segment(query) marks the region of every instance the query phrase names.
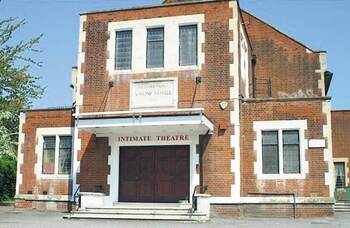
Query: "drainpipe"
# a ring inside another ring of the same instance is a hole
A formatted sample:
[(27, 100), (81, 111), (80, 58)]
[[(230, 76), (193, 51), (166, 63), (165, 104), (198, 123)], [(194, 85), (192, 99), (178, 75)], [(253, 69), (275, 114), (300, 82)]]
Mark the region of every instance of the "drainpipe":
[(253, 54), (252, 57), (251, 61), (252, 63), (252, 86), (253, 94), (253, 98), (256, 98), (256, 65), (257, 59), (255, 54)]

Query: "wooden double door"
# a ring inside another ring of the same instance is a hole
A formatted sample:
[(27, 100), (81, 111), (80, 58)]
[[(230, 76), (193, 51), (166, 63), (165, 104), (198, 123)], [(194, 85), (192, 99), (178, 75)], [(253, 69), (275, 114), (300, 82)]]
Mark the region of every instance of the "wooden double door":
[(173, 203), (189, 199), (189, 146), (184, 146), (150, 146), (120, 147), (120, 153), (119, 176), (119, 202), (171, 202)]

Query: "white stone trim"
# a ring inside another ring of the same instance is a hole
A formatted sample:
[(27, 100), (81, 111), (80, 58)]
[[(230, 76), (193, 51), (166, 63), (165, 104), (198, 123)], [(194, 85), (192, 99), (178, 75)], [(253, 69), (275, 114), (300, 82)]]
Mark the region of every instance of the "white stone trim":
[(87, 16), (85, 15), (81, 15), (80, 18), (80, 27), (79, 38), (78, 57), (77, 71), (76, 78), (77, 76), (76, 82), (77, 80), (76, 87), (76, 95), (74, 96), (76, 100), (76, 114), (79, 114), (80, 110), (79, 110), (83, 105), (83, 96), (81, 93), (81, 87), (84, 83), (84, 74), (82, 71), (82, 64), (84, 64), (85, 60), (85, 53), (83, 50), (83, 44), (86, 40), (86, 33), (84, 29), (84, 24), (87, 20)]
[[(129, 74), (149, 72), (163, 72), (170, 71), (193, 70), (201, 70), (202, 64), (204, 64), (204, 53), (202, 49), (202, 45), (205, 41), (205, 35), (202, 29), (202, 25), (205, 19), (204, 14), (194, 14), (196, 15), (177, 16), (135, 20), (112, 22), (108, 23), (109, 38), (107, 44), (108, 56), (106, 68), (111, 77), (121, 74)], [(179, 26), (184, 25), (190, 25), (192, 24), (196, 24), (198, 37), (197, 47), (198, 53), (197, 60), (197, 65), (193, 66), (179, 66)], [(147, 28), (152, 27), (164, 27), (164, 68), (146, 68), (146, 50)], [(132, 51), (132, 70), (115, 70), (115, 32), (119, 30), (133, 30)]]
[(321, 95), (323, 96), (327, 95), (325, 93), (325, 80), (324, 75), (327, 68), (327, 62), (326, 53), (319, 53), (319, 57), (320, 69), (318, 69), (314, 72), (319, 73), (320, 73), (321, 76), (319, 80), (318, 81), (318, 88), (321, 89), (322, 93)]
[(71, 196), (69, 195), (50, 195), (34, 194), (16, 194), (15, 199), (29, 200), (34, 201), (61, 201), (66, 202), (71, 200)]
[(236, 1), (229, 1), (229, 6), (232, 10), (233, 14), (232, 18), (229, 19), (229, 28), (233, 35), (233, 40), (229, 43), (230, 52), (233, 56), (233, 62), (230, 66), (230, 75), (233, 79), (233, 85), (230, 89), (230, 99), (233, 100), (233, 106), (234, 110), (230, 113), (230, 121), (233, 126), (234, 130), (234, 135), (231, 135), (231, 146), (234, 150), (234, 155), (235, 159), (231, 160), (231, 171), (233, 174), (235, 183), (231, 187), (231, 198), (238, 200), (240, 197), (240, 183), (241, 179), (240, 175), (240, 117), (239, 84), (239, 38), (238, 17), (238, 13), (239, 9)]
[[(83, 94), (81, 94), (81, 85), (84, 85), (85, 75), (82, 71), (82, 66), (85, 62), (85, 53), (83, 49), (83, 45), (86, 40), (86, 32), (83, 24), (87, 22), (87, 15), (81, 15), (80, 18), (79, 40), (78, 55), (77, 65), (76, 80), (76, 87), (75, 91), (76, 95), (74, 97), (76, 102), (76, 106), (74, 116), (79, 116), (80, 110), (83, 106)], [(77, 183), (77, 173), (80, 173), (80, 161), (78, 161), (78, 153), (81, 149), (81, 140), (79, 137), (79, 131), (77, 127), (79, 119), (75, 120), (75, 125), (73, 135), (73, 144), (72, 167), (72, 178), (73, 180), (72, 195), (75, 193), (79, 186)]]
[(326, 143), (325, 139), (310, 139), (308, 143), (309, 148), (324, 148), (326, 147)]
[[(37, 128), (36, 131), (36, 140), (35, 151), (36, 157), (37, 159), (35, 164), (34, 165), (34, 171), (37, 180), (46, 179), (67, 179), (71, 178), (71, 175), (66, 175), (58, 174), (58, 160), (59, 152), (58, 154), (59, 148), (59, 137), (62, 136), (72, 136), (73, 130), (73, 128), (69, 127), (58, 127), (56, 128)], [(55, 154), (55, 174), (42, 174), (42, 161), (43, 141), (43, 137), (46, 136), (54, 136), (56, 137)]]
[(332, 138), (331, 117), (331, 104), (330, 100), (326, 101), (323, 101), (322, 104), (322, 113), (327, 116), (326, 117), (326, 123), (323, 127), (323, 136), (327, 141), (327, 147), (323, 149), (324, 155), (324, 161), (327, 163), (328, 167), (328, 172), (325, 172), (325, 184), (329, 186), (329, 196), (331, 196), (332, 198), (335, 188), (334, 171), (335, 173), (333, 160), (332, 145)]
[(79, 132), (78, 125), (79, 119), (76, 119), (75, 122), (73, 137), (73, 146), (72, 165), (72, 187), (72, 195), (74, 195), (77, 190), (80, 186), (81, 185), (77, 183), (77, 174), (80, 173), (80, 160), (78, 160), (79, 155), (79, 151), (81, 151), (81, 138), (79, 138)]
[(240, 45), (240, 73), (241, 73), (240, 77), (244, 85), (243, 92), (245, 98), (249, 98), (249, 60), (248, 53), (249, 55), (247, 39), (244, 31), (243, 30), (243, 26), (245, 26), (244, 24), (240, 24), (239, 28), (240, 38), (241, 36)]
[(190, 140), (186, 141), (159, 141), (137, 142), (117, 142), (116, 137), (118, 137), (117, 135), (109, 136), (109, 144), (111, 148), (111, 153), (108, 157), (108, 164), (110, 167), (110, 173), (107, 177), (107, 183), (110, 187), (110, 194), (106, 197), (104, 201), (106, 206), (112, 206), (114, 202), (118, 202), (119, 196), (119, 164), (120, 146), (153, 146), (176, 145), (188, 145), (190, 148), (190, 183), (189, 196), (191, 202), (191, 195), (196, 185), (199, 185), (199, 174), (196, 173), (196, 167), (199, 163), (199, 155), (196, 151), (196, 146), (199, 142), (199, 135), (195, 134), (190, 135)]
[[(331, 117), (331, 102), (329, 101), (323, 101), (322, 104), (322, 113), (327, 116), (326, 117), (326, 123), (323, 127), (323, 136), (327, 141), (327, 146), (324, 150), (324, 161), (327, 162), (328, 168), (328, 172), (325, 172), (325, 184), (329, 186), (329, 195), (332, 196), (335, 189), (335, 179), (334, 181), (335, 173), (333, 160), (332, 145), (332, 140)], [(321, 91), (322, 92), (321, 96), (325, 96), (325, 73), (327, 69), (327, 62), (326, 53), (322, 52), (324, 53), (319, 53), (319, 59), (320, 69), (317, 69), (315, 72), (320, 74), (320, 78), (318, 81), (318, 87)]]
[(23, 165), (24, 159), (24, 154), (22, 153), (24, 141), (25, 141), (25, 135), (23, 132), (23, 125), (25, 124), (26, 118), (26, 114), (22, 112), (21, 111), (19, 118), (19, 128), (18, 143), (17, 162), (17, 172), (16, 177), (17, 175), (16, 182), (16, 195), (19, 194), (19, 190), (20, 186), (22, 183), (23, 179), (23, 175), (21, 172), (21, 166)]
[[(256, 134), (256, 139), (254, 142), (254, 150), (256, 153), (257, 159), (254, 163), (254, 172), (257, 176), (257, 180), (291, 179), (305, 179), (306, 175), (309, 171), (308, 166), (308, 161), (306, 161), (306, 151), (308, 147), (308, 142), (305, 136), (305, 130), (307, 130), (307, 120), (279, 120), (275, 121), (253, 121), (253, 129)], [(283, 151), (281, 148), (282, 144), (282, 139), (281, 135), (283, 130), (299, 130), (300, 150), (300, 174), (285, 174), (281, 173), (283, 169), (283, 155), (282, 157)], [(279, 147), (280, 145), (279, 156), (280, 174), (262, 174), (262, 130), (279, 130)]]

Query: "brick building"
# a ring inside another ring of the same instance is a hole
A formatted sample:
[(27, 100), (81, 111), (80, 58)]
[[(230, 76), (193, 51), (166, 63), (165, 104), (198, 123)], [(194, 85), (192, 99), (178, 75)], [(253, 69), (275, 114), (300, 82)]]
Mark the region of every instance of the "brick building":
[[(74, 216), (97, 216), (90, 209), (113, 208), (108, 217), (122, 218), (117, 209), (150, 205), (157, 207), (168, 205), (170, 209), (182, 208), (186, 211), (185, 215), (207, 220), (209, 216), (292, 216), (294, 211), (294, 198), (297, 207), (296, 216), (329, 216), (333, 214), (334, 171), (332, 149), (330, 99), (327, 95), (331, 76), (326, 67), (326, 52), (311, 49), (240, 8), (236, 0), (167, 1), (155, 6), (82, 13), (80, 19), (78, 65), (72, 71), (73, 107), (68, 108), (24, 111), (21, 115), (19, 143), (16, 206), (68, 210), (80, 195), (80, 212)], [(146, 218), (130, 210), (127, 218)]]
[(350, 188), (349, 190), (350, 182), (350, 170), (349, 172), (350, 164), (349, 165), (350, 154), (350, 110), (338, 110), (336, 111), (332, 111), (332, 128), (333, 150), (333, 157), (335, 169), (336, 195), (335, 195), (338, 201), (350, 200)]

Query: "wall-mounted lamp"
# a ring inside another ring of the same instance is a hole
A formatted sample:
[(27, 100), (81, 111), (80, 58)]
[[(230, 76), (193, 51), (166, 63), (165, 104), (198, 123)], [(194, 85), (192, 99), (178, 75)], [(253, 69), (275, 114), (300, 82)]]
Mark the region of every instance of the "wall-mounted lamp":
[(200, 84), (202, 81), (202, 80), (201, 76), (196, 76), (195, 80), (196, 84)]
[(115, 87), (114, 86), (114, 81), (109, 81), (109, 88)]

